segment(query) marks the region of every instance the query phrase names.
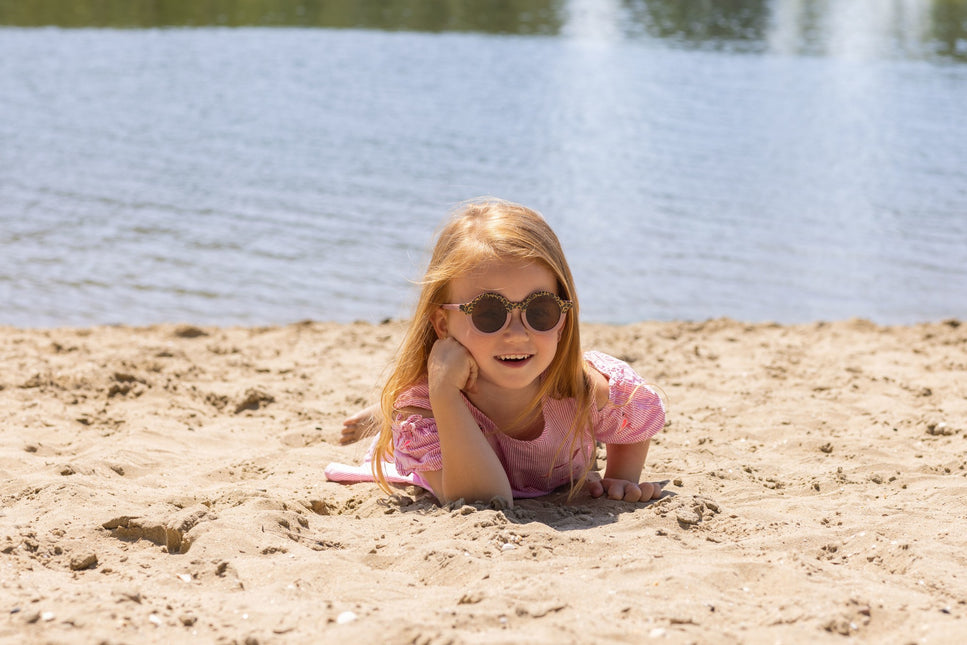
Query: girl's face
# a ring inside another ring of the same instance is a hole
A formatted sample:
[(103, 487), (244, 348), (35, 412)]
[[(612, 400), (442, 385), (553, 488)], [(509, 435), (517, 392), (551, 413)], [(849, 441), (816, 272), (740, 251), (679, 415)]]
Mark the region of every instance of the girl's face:
[[(471, 354), (478, 366), (478, 385), (490, 384), (500, 388), (519, 389), (531, 386), (550, 365), (556, 353), (563, 325), (549, 332), (534, 332), (523, 325), (521, 309), (512, 310), (510, 324), (504, 329), (495, 333), (485, 334), (475, 329), (469, 315), (460, 311), (439, 309), (432, 320), (439, 337), (450, 336), (462, 344)], [(557, 294), (557, 282), (553, 273), (543, 263), (515, 260), (511, 261), (487, 261), (470, 273), (450, 281), (448, 292), (449, 303), (460, 304), (466, 303), (483, 293), (497, 293), (513, 302), (518, 302), (537, 292), (544, 291)]]

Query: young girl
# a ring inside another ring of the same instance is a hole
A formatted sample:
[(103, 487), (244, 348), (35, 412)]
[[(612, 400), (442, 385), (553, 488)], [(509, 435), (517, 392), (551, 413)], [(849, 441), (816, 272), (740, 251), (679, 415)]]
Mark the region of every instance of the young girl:
[[(661, 494), (660, 484), (638, 483), (651, 439), (665, 424), (662, 400), (626, 363), (599, 352), (582, 353), (578, 325), (578, 304), (572, 276), (557, 238), (544, 219), (533, 210), (506, 201), (488, 200), (464, 204), (441, 231), (424, 279), (417, 307), (382, 395), (380, 409), (381, 428), (370, 452), (372, 474), (335, 463), (326, 468), (327, 478), (338, 481), (376, 480), (388, 491), (388, 482), (410, 482), (429, 490), (443, 503), (459, 499), (485, 502), (499, 497), (510, 507), (513, 498), (537, 497), (569, 484), (572, 495), (586, 483), (591, 496), (634, 502), (655, 499)], [(596, 441), (604, 442), (608, 451), (603, 479), (591, 474)], [(349, 428), (363, 422), (365, 414), (352, 417)]]

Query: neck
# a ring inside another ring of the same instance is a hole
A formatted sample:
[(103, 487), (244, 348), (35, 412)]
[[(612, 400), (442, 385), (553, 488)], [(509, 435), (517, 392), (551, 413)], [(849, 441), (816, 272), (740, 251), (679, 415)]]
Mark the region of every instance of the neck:
[(540, 385), (538, 380), (527, 387), (519, 389), (511, 389), (501, 388), (485, 383), (478, 383), (478, 391), (467, 395), (470, 401), (494, 423), (500, 431), (514, 437), (528, 434), (540, 414), (540, 408), (533, 410), (528, 409), (536, 396)]

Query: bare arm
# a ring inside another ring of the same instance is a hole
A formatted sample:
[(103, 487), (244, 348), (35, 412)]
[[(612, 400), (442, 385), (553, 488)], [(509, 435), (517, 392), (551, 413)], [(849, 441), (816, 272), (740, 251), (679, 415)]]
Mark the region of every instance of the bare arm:
[(607, 493), (608, 498), (634, 502), (655, 499), (661, 495), (661, 485), (657, 483), (641, 482), (639, 481), (650, 443), (650, 439), (643, 442), (631, 444), (607, 444), (607, 464), (602, 481), (598, 484), (602, 489), (595, 495), (596, 487), (592, 486), (591, 493), (594, 497)]
[[(642, 442), (629, 444), (606, 444), (607, 458), (605, 472), (601, 481), (590, 481), (589, 490), (592, 497), (606, 496), (611, 499), (633, 502), (657, 499), (661, 493), (661, 485), (657, 483), (640, 482), (641, 473), (647, 456), (650, 443), (650, 439)], [(591, 370), (592, 379), (596, 403), (600, 409), (608, 402), (608, 379), (595, 370)]]
[(502, 465), (481, 432), (458, 391), (437, 393), (430, 393), (439, 436), (443, 469), (439, 472), (439, 485), (429, 475), (427, 479), (437, 492), (441, 503), (463, 498), (469, 501), (488, 501), (495, 497), (502, 497), (508, 504), (512, 504), (512, 493), (508, 479)]
[(464, 401), (461, 390), (473, 388), (476, 376), (476, 366), (466, 349), (451, 337), (437, 341), (431, 352), (428, 366), (431, 403), (439, 437), (443, 466), (442, 471), (423, 473), (442, 503), (462, 498), (471, 501), (488, 501), (496, 497), (502, 498), (508, 505), (512, 505), (512, 491), (503, 467), (479, 428)]
[(628, 444), (610, 444), (606, 445), (607, 459), (604, 479), (617, 479), (636, 482), (639, 480), (647, 455), (650, 444), (650, 439), (640, 443)]

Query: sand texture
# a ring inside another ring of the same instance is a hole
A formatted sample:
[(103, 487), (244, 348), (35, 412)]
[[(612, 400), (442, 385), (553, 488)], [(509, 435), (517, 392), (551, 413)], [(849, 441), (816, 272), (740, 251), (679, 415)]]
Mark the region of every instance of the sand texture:
[(322, 470), (329, 461), (357, 462), (366, 444), (338, 445), (342, 419), (371, 399), (402, 332), (402, 324), (297, 324), (267, 328), (123, 327), (42, 330), (0, 329), (0, 642), (7, 643), (631, 643), (844, 643), (967, 643), (967, 326), (954, 321), (886, 328), (861, 320), (793, 326), (714, 320), (702, 323), (644, 323), (621, 327), (590, 325), (583, 329), (584, 345), (620, 356), (667, 393), (669, 424), (652, 445), (645, 476), (669, 482), (663, 499), (644, 505), (558, 496), (526, 501), (505, 512), (480, 506), (441, 507), (412, 487), (387, 496), (372, 484), (341, 485), (325, 481)]

